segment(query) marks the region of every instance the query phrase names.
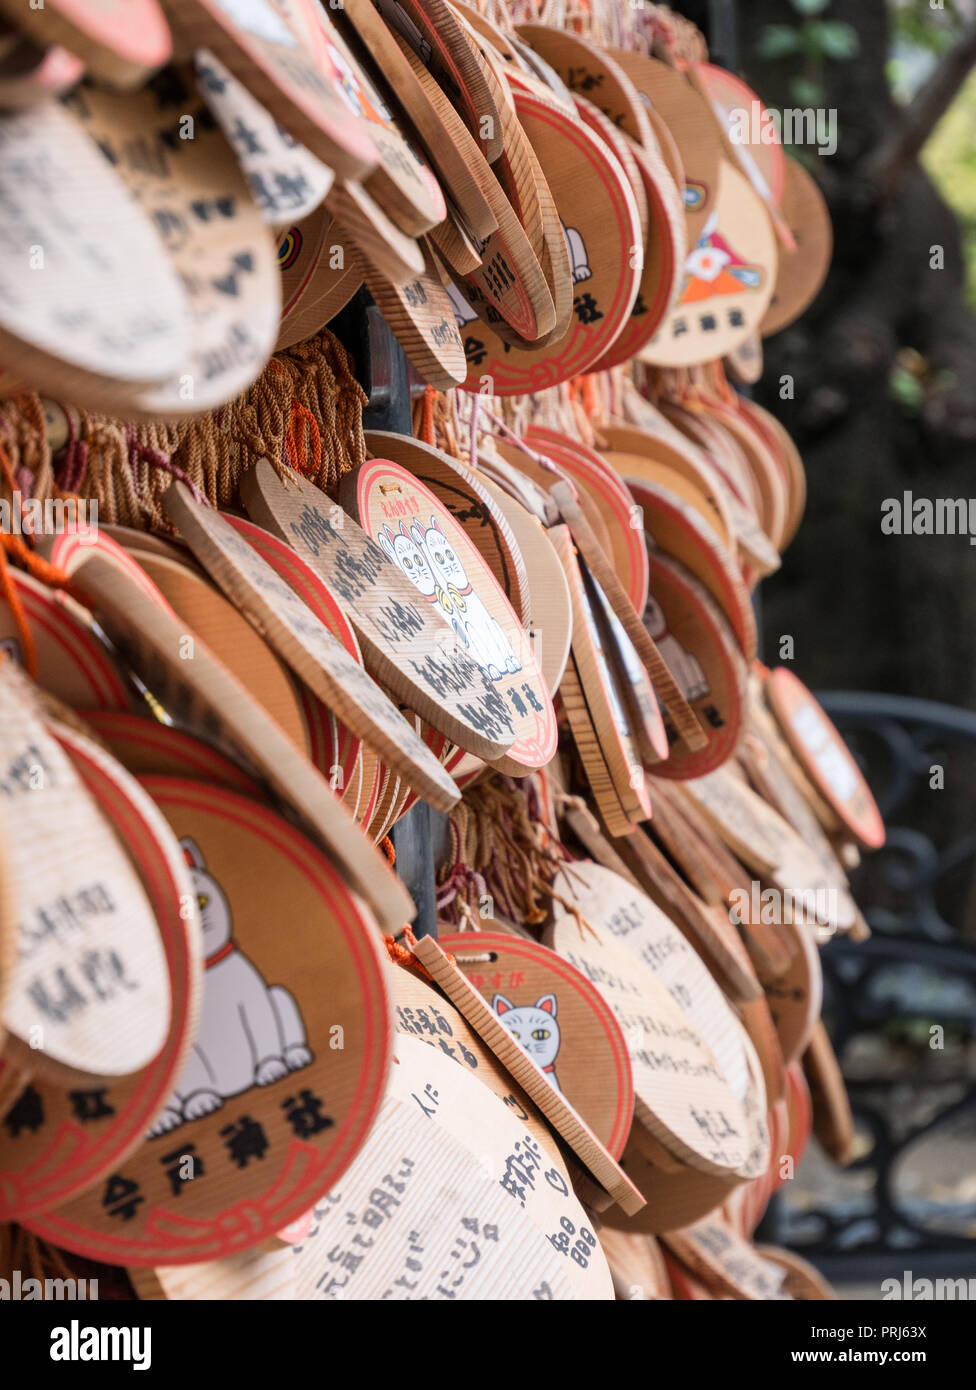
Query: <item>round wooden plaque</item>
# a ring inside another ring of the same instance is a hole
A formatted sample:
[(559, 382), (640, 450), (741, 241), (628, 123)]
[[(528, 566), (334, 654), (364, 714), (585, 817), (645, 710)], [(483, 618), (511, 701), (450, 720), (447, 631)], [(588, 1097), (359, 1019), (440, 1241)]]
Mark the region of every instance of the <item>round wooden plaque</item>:
[[(193, 1041), (203, 983), (202, 927), (190, 873), (172, 832), (148, 796), (128, 773), (93, 743), (58, 725), (53, 734), (99, 809), (122, 840), (145, 889), (157, 923), (165, 959), (163, 969), (170, 999), (169, 1024), (161, 1049), (144, 1067), (126, 1079), (102, 1076), (96, 1085), (68, 1087), (35, 1074), (0, 1124), (0, 1219), (19, 1219), (58, 1206), (106, 1176), (137, 1147), (184, 1066)], [(89, 961), (89, 978), (104, 990), (134, 983), (118, 973), (111, 953), (95, 952), (101, 959)]]
[(585, 371), (605, 354), (627, 323), (640, 281), (640, 269), (632, 253), (642, 243), (637, 205), (622, 168), (607, 146), (578, 120), (533, 93), (517, 90), (514, 98), (519, 119), (535, 151), (559, 213), (570, 249), (574, 286), (573, 317), (564, 336), (533, 353), (531, 343), (524, 348), (508, 347), (473, 307), (462, 307), (458, 315), (468, 367), (465, 389), (477, 392), (488, 378), (490, 394), (503, 396), (538, 391)]
[(184, 484), (174, 482), (164, 500), (167, 513), (228, 597), (267, 639), (328, 708), (334, 709), (336, 714), (438, 809), (448, 810), (458, 799), (457, 788), (402, 715), (332, 631), (308, 607), (302, 598), (218, 512), (195, 501)]
[(640, 359), (654, 365), (679, 367), (707, 362), (726, 355), (758, 328), (771, 299), (776, 274), (777, 252), (773, 229), (761, 200), (743, 175), (727, 161), (722, 161), (715, 207), (689, 251), (685, 265), (685, 280), (681, 295), (654, 338), (641, 350)]
[(0, 356), (36, 388), (58, 399), (83, 399), (87, 405), (125, 416), (137, 387), (164, 380), (182, 367), (190, 347), (190, 318), (187, 297), (156, 230), (128, 193), (123, 182), (70, 113), (54, 101), (27, 112), (0, 116), (0, 180), (7, 191), (0, 226), (10, 251), (0, 268)]
[(376, 165), (375, 149), (341, 95), (331, 73), (324, 70), (280, 8), (270, 0), (171, 0), (170, 8), (184, 38), (194, 47), (211, 51), (291, 135), (342, 178), (358, 178)]
[(656, 775), (680, 779), (697, 776), (720, 766), (732, 755), (741, 734), (745, 711), (747, 669), (728, 622), (704, 588), (679, 562), (652, 547), (649, 552), (651, 564), (650, 594), (643, 622), (709, 738), (705, 749), (692, 753), (677, 737), (670, 724), (666, 724), (671, 751), (668, 759), (653, 769)]
[(44, 47), (60, 45), (76, 56), (95, 77), (118, 87), (132, 87), (144, 80), (152, 70), (167, 62), (172, 52), (172, 42), (163, 9), (155, 0), (49, 0), (36, 7), (21, 4), (16, 0), (4, 0), (2, 8), (11, 20)]
[(684, 1010), (677, 1005), (653, 972), (608, 933), (590, 929), (583, 933), (575, 917), (564, 911), (547, 930), (545, 938), (562, 957), (587, 976), (603, 995), (624, 1031), (634, 1075), (636, 1121), (676, 1160), (699, 1171), (721, 1177), (733, 1175), (748, 1158), (749, 1129), (743, 1107), (705, 1041)]
[(876, 803), (868, 785), (843, 739), (809, 690), (786, 667), (779, 667), (771, 673), (763, 686), (766, 700), (802, 767), (841, 823), (865, 849), (878, 849), (885, 843), (885, 827)]
[(234, 152), (248, 185), (253, 200), (267, 223), (273, 227), (287, 226), (308, 217), (319, 206), (333, 185), (335, 173), (294, 139), (210, 51), (200, 48), (193, 57), (198, 87)]
[(267, 1239), (322, 1197), (352, 1163), (379, 1111), (391, 1056), (392, 1028), (383, 952), (374, 921), (327, 859), (308, 840), (267, 809), (230, 791), (174, 778), (148, 777), (142, 782), (180, 840), (201, 910), (205, 959), (204, 990), (198, 1033), (186, 1067), (152, 1125), (150, 1136), (105, 1182), (31, 1224), (36, 1233), (87, 1256), (135, 1265), (190, 1262), (240, 1252)]
[(456, 964), (538, 1066), (552, 1087), (564, 1094), (615, 1158), (622, 1152), (633, 1119), (633, 1081), (626, 1043), (614, 1014), (588, 979), (554, 952), (533, 941), (498, 932), (480, 931), (438, 935), (440, 946), (453, 955)]
[(341, 865), (348, 883), (373, 908), (382, 926), (397, 930), (416, 913), (413, 902), (400, 882), (335, 798), (334, 791), (248, 691), (199, 640), (194, 644), (192, 661), (186, 660), (186, 629), (146, 574), (121, 548), (100, 532), (96, 545), (83, 546), (75, 535), (41, 538), (39, 547), (47, 559), (67, 573), (69, 590), (92, 610), (99, 624), (162, 707), (188, 729), (197, 728), (239, 750), (314, 839)]
[[(12, 897), (17, 924), (18, 953), (6, 994), (3, 1022), (9, 1034), (3, 1055), (17, 1067), (65, 1083), (129, 1076), (147, 1066), (166, 1044), (172, 1013), (164, 947), (148, 895), (110, 820), (100, 809), (62, 748), (43, 724), (38, 694), (11, 660), (0, 662), (0, 802), (4, 809)], [(37, 873), (39, 855), (44, 859), (44, 873)]]
[[(24, 573), (11, 569), (9, 575), (28, 621), (36, 652), (38, 684), (76, 709), (126, 709), (131, 701), (126, 679), (106, 646), (95, 633), (84, 610)], [(25, 666), (25, 655), (11, 609), (0, 598), (0, 651)]]
[(452, 741), (483, 758), (499, 757), (514, 739), (507, 710), (482, 667), (460, 652), (451, 626), (427, 601), (417, 602), (417, 590), (403, 572), (346, 512), (298, 474), (289, 472), (287, 485), (264, 459), (242, 480), (241, 491), (251, 518), (295, 548), (336, 594), (358, 634), (367, 668), (391, 691)]
[(339, 495), (389, 558), (398, 565), (426, 603), (437, 608), (450, 623), (458, 648), (478, 662), (490, 682), (515, 738), (501, 759), (492, 760), (497, 769), (518, 775), (546, 765), (555, 751), (557, 736), (555, 711), (526, 632), (474, 543), (437, 496), (402, 466), (380, 459), (362, 464), (344, 478)]

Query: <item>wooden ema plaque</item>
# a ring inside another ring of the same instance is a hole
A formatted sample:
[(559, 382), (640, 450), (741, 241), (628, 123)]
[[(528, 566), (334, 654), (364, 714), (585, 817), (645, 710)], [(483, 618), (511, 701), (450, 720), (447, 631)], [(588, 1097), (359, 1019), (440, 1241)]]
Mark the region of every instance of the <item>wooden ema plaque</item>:
[[(3, 808), (13, 910), (17, 926), (17, 952), (4, 1003), (3, 1024), (9, 1035), (3, 1056), (19, 1069), (68, 1083), (129, 1076), (148, 1065), (165, 1044), (172, 1016), (164, 947), (149, 898), (116, 833), (58, 743), (45, 728), (39, 694), (11, 660), (0, 663), (0, 804)], [(38, 875), (39, 855), (45, 871)]]
[(385, 431), (367, 430), (364, 435), (369, 453), (392, 461), (406, 469), (435, 494), (467, 532), (487, 563), (511, 606), (524, 626), (528, 626), (529, 596), (525, 561), (505, 515), (477, 476), (462, 464), (437, 448), (412, 437)]
[(183, 364), (190, 347), (190, 322), (187, 298), (155, 229), (128, 194), (124, 184), (69, 112), (53, 100), (25, 113), (4, 113), (0, 119), (0, 181), (6, 191), (0, 227), (10, 252), (0, 268), (0, 357), (36, 388), (58, 399), (83, 398), (88, 406), (124, 416), (138, 387), (165, 379)]
[(436, 807), (446, 811), (458, 801), (456, 786), (411, 727), (358, 662), (290, 586), (219, 513), (194, 501), (185, 485), (174, 480), (164, 500), (167, 513), (232, 602), (275, 647), (326, 706), (369, 743), (386, 762), (400, 770), (410, 783)]
[(396, 1038), (388, 1094), (410, 1110), (416, 1107), (455, 1140), (470, 1150), (480, 1168), (521, 1208), (560, 1257), (563, 1271), (578, 1299), (608, 1299), (613, 1297), (609, 1269), (591, 1223), (564, 1173), (516, 1116), (486, 1090), (464, 1068), (417, 1039), (401, 1035)]
[(665, 1165), (669, 1159), (714, 1176), (729, 1177), (747, 1160), (749, 1140), (747, 1122), (741, 1103), (701, 1035), (653, 972), (608, 933), (590, 929), (583, 934), (574, 916), (563, 912), (545, 934), (555, 950), (593, 982), (614, 1012), (625, 1034), (634, 1074), (635, 1120), (664, 1154)]
[(151, 71), (167, 62), (172, 52), (172, 43), (163, 10), (156, 0), (50, 0), (36, 8), (11, 0), (5, 0), (1, 7), (8, 18), (44, 48), (59, 44), (76, 56), (97, 79), (119, 87), (133, 87), (145, 79)]
[(722, 160), (716, 205), (690, 250), (685, 265), (685, 280), (681, 295), (654, 338), (640, 351), (641, 360), (655, 365), (676, 367), (704, 363), (726, 355), (757, 329), (769, 305), (775, 281), (777, 254), (774, 231), (760, 199), (743, 176), (729, 162)]
[(168, 67), (140, 91), (122, 95), (86, 85), (76, 88), (67, 102), (157, 230), (186, 291), (192, 326), (191, 348), (170, 381), (138, 394), (137, 407), (148, 414), (176, 417), (212, 410), (237, 396), (252, 383), (273, 351), (281, 309), (274, 240), (253, 200), (231, 148), (195, 88), (191, 67)]
[(749, 1002), (762, 998), (762, 989), (748, 954), (729, 918), (726, 904), (707, 904), (685, 881), (658, 847), (641, 830), (615, 841), (615, 849), (628, 869), (654, 902), (670, 915), (720, 982), (725, 993), (740, 1008)]
[(400, 569), (345, 511), (297, 473), (288, 472), (285, 484), (266, 460), (261, 460), (241, 482), (242, 495), (251, 518), (292, 546), (335, 592), (357, 632), (368, 668), (383, 685), (420, 714), (426, 722), (469, 751), (489, 760), (500, 756), (515, 741), (507, 707), (481, 666), (459, 651), (453, 629), (428, 602), (418, 602), (417, 591)]
[(672, 1296), (666, 1268), (658, 1243), (653, 1236), (623, 1231), (604, 1226), (598, 1236), (609, 1265), (617, 1301), (670, 1301)]
[(569, 1177), (558, 1142), (538, 1109), (516, 1080), (442, 992), (412, 967), (392, 966), (390, 987), (394, 1003), (394, 1025), (397, 1032), (423, 1041), (474, 1074), (505, 1106), (527, 1130), (564, 1176)]
[(732, 72), (710, 63), (691, 62), (686, 69), (690, 82), (706, 101), (720, 130), (726, 156), (740, 168), (765, 206), (780, 242), (790, 253), (796, 250), (789, 227), (781, 212), (781, 203), (786, 179), (786, 157), (778, 129), (757, 93)]
[[(647, 595), (649, 570), (645, 544), (635, 521), (634, 501), (626, 485), (598, 453), (572, 437), (532, 424), (524, 433), (524, 442), (555, 463), (564, 476), (568, 476), (580, 496), (578, 500), (585, 516), (592, 519), (593, 514), (584, 498), (596, 509), (607, 536), (607, 545), (603, 547), (638, 613), (642, 611)], [(597, 534), (602, 544), (602, 533), (597, 529)], [(547, 479), (546, 486), (551, 486), (553, 479)]]
[(651, 562), (650, 596), (642, 620), (709, 739), (703, 750), (689, 752), (678, 737), (677, 730), (666, 723), (671, 752), (669, 758), (654, 769), (655, 775), (680, 779), (699, 775), (718, 767), (733, 754), (742, 730), (747, 670), (728, 622), (704, 588), (682, 565), (653, 546), (648, 548)]
[(41, 539), (39, 548), (52, 563), (67, 571), (71, 593), (90, 607), (99, 624), (170, 717), (188, 729), (202, 729), (208, 737), (238, 750), (319, 844), (341, 864), (350, 886), (370, 904), (384, 928), (398, 929), (416, 913), (413, 902), (384, 859), (372, 847), (336, 799), (329, 784), (302, 755), (239, 681), (197, 640), (188, 649), (186, 629), (145, 574), (118, 546), (100, 532), (96, 546), (83, 546), (73, 534)]
[[(422, 263), (419, 271), (409, 273), (402, 284), (396, 284), (363, 257), (354, 253), (353, 260), (373, 297), (409, 359), (428, 384), (442, 390), (450, 390), (464, 380), (465, 366), (462, 342), (457, 327), (449, 294), (442, 284), (429, 248), (423, 244), (419, 247)], [(345, 238), (347, 247), (355, 244), (355, 239)]]
[(201, 48), (194, 55), (194, 65), (198, 87), (232, 149), (247, 183), (252, 198), (265, 222), (272, 227), (288, 226), (311, 215), (321, 204), (334, 182), (335, 172), (317, 159), (276, 122), (274, 118), (210, 51)]
[(480, 264), (463, 277), (449, 271), (461, 284), (455, 286), (460, 302), (469, 303), (493, 326), (503, 342), (516, 346), (546, 338), (555, 325), (555, 307), (543, 270), (532, 244), (494, 173), (484, 161), (476, 144), (419, 57), (404, 42), (400, 44), (421, 85), (427, 90), (433, 104), (441, 109), (448, 133), (474, 172), (498, 226), (480, 245)]
[(171, 0), (170, 13), (181, 38), (194, 49), (206, 49), (216, 56), (288, 132), (341, 178), (355, 179), (367, 173), (377, 164), (374, 147), (340, 95), (331, 74), (322, 70), (282, 11), (270, 0)]
[(631, 309), (630, 317), (618, 339), (593, 370), (607, 370), (636, 356), (652, 338), (681, 293), (688, 246), (688, 239), (681, 195), (655, 141), (646, 146), (627, 141), (630, 155), (636, 167), (639, 188), (644, 194), (648, 207), (648, 231), (643, 248), (641, 282)]
[(478, 479), (498, 510), (506, 519), (517, 544), (526, 569), (529, 605), (524, 623), (549, 691), (553, 696), (559, 687), (569, 655), (572, 632), (572, 610), (566, 578), (546, 530), (534, 515), (486, 474), (482, 473)]
[(593, 599), (592, 607), (604, 649), (618, 679), (618, 690), (624, 704), (642, 764), (645, 768), (654, 765), (668, 755), (669, 751), (660, 705), (646, 670), (632, 641), (620, 622), (608, 598), (589, 572), (585, 564), (580, 563), (579, 567), (588, 591), (592, 589)]
[(141, 1146), (100, 1185), (31, 1223), (35, 1233), (87, 1256), (136, 1266), (210, 1259), (256, 1245), (307, 1210), (344, 1174), (378, 1114), (390, 1060), (392, 1030), (384, 960), (375, 921), (316, 847), (268, 809), (227, 790), (176, 778), (148, 777), (142, 782), (180, 840), (200, 909), (205, 959), (200, 1023), (189, 1059)]
[[(295, 593), (343, 647), (351, 659), (361, 666), (362, 659), (355, 633), (336, 597), (314, 571), (282, 540), (243, 518), (227, 516), (229, 524)], [(311, 759), (352, 808), (353, 803), (346, 794), (361, 758), (362, 741), (304, 685), (300, 692), (303, 713), (312, 739)]]
[[(621, 625), (633, 644), (677, 730), (687, 749), (699, 752), (707, 747), (707, 736), (681, 682), (660, 649), (657, 635), (646, 622), (638, 616), (620, 580), (593, 532), (584, 513), (565, 483), (555, 483), (550, 493), (572, 533), (572, 537), (594, 579), (608, 599)], [(653, 602), (649, 592), (647, 606)]]
[[(564, 694), (564, 705), (580, 756), (602, 815), (614, 833), (626, 833), (636, 821), (648, 819), (652, 813), (644, 773), (615, 676), (608, 664), (596, 615), (601, 601), (591, 580), (588, 586), (576, 560), (570, 534), (567, 527), (554, 527), (548, 532), (566, 575), (573, 611), (572, 661), (583, 698), (583, 705)], [(611, 787), (605, 786), (608, 773)]]
[(188, 555), (177, 559), (132, 547), (127, 552), (141, 567), (182, 622), (189, 637), (203, 641), (214, 656), (243, 684), (299, 750), (309, 754), (311, 745), (304, 718), (298, 683), (282, 661), (232, 602), (214, 586)]
[(786, 972), (777, 975), (767, 974), (760, 968), (759, 972), (779, 1040), (785, 1063), (789, 1065), (800, 1058), (808, 1046), (814, 1025), (821, 1015), (823, 1000), (823, 976), (818, 946), (813, 935), (813, 928), (801, 921), (784, 927), (792, 947), (792, 957)]
[[(187, 1299), (299, 1299), (305, 1301), (356, 1301), (571, 1300), (585, 1287), (590, 1298), (609, 1283), (602, 1256), (590, 1243), (592, 1228), (567, 1201), (557, 1217), (558, 1192), (523, 1205), (502, 1185), (495, 1168), (498, 1145), (490, 1136), (497, 1120), (500, 1135), (514, 1123), (498, 1101), (461, 1071), (446, 1084), (443, 1102), (428, 1093), (435, 1053), (405, 1046), (397, 1087), (408, 1099), (388, 1093), (373, 1127), (343, 1180), (294, 1225), (291, 1245), (271, 1251), (256, 1250), (208, 1264), (131, 1271), (142, 1296)], [(508, 1154), (527, 1165), (537, 1187), (546, 1182), (546, 1160), (513, 1136)], [(477, 1114), (476, 1128), (461, 1141), (453, 1134), (458, 1113), (451, 1101), (460, 1093)], [(476, 1142), (486, 1131), (491, 1164), (477, 1162)], [(532, 1217), (546, 1206), (556, 1225), (541, 1227)]]
[(559, 1135), (571, 1148), (586, 1170), (605, 1192), (627, 1212), (636, 1212), (643, 1204), (643, 1200), (622, 1172), (611, 1155), (567, 1100), (551, 1086), (546, 1076), (452, 960), (432, 938), (422, 938), (411, 947), (416, 957), (497, 1057), (524, 1089)]
[(695, 243), (716, 205), (721, 161), (723, 152), (721, 138), (707, 104), (691, 85), (683, 73), (663, 62), (641, 53), (610, 47), (609, 54), (628, 77), (653, 116), (664, 122), (674, 141), (684, 172), (682, 199), (690, 242)]
[[(160, 1050), (129, 1077), (99, 1076), (95, 1085), (51, 1080), (38, 1068), (0, 1122), (0, 1220), (21, 1219), (64, 1203), (107, 1175), (139, 1145), (182, 1070), (192, 1044), (202, 990), (203, 952), (201, 923), (190, 874), (176, 840), (154, 804), (131, 776), (94, 744), (59, 725), (52, 730), (85, 789), (127, 849), (154, 914), (164, 955), (163, 978), (169, 994), (169, 1024)], [(125, 962), (97, 950), (90, 952), (86, 982), (106, 991), (113, 986), (129, 987), (134, 982), (115, 968)]]
[[(131, 697), (126, 680), (106, 646), (96, 634), (82, 609), (24, 573), (10, 568), (8, 573), (29, 625), (36, 655), (38, 684), (70, 706), (79, 709), (126, 709)], [(0, 598), (0, 650), (20, 665), (25, 666), (25, 655), (11, 608)]]
[(743, 1100), (750, 1084), (742, 1027), (706, 965), (671, 919), (645, 894), (615, 872), (595, 863), (580, 860), (561, 870), (557, 883), (561, 896), (578, 907), (584, 919), (625, 947), (651, 969), (705, 1040), (738, 1100)]
[(534, 351), (531, 343), (520, 348), (505, 343), (475, 307), (459, 299), (455, 306), (469, 370), (463, 389), (478, 392), (489, 379), (491, 394), (502, 396), (540, 391), (583, 372), (603, 356), (625, 326), (640, 283), (640, 271), (631, 252), (642, 244), (638, 207), (623, 170), (607, 146), (578, 120), (544, 99), (524, 90), (514, 91), (517, 115), (535, 152), (557, 208), (571, 252), (571, 271), (574, 283), (573, 314), (564, 337)]
[(423, 83), (416, 69), (371, 0), (345, 0), (342, 9), (342, 20), (360, 40), (358, 54), (368, 56), (364, 64), (395, 97), (395, 106), (404, 111), (423, 144), (424, 149), (439, 176), (444, 193), (457, 208), (473, 236), (484, 238), (497, 229), (497, 221), (475, 174), (469, 167), (451, 132), (454, 128), (447, 102), (435, 102), (430, 84)]
[(501, 932), (438, 933), (441, 948), (452, 955), (454, 962), (559, 1093), (565, 1096), (614, 1158), (621, 1154), (632, 1124), (634, 1100), (632, 1075), (625, 1039), (610, 1008), (588, 979), (548, 948)]
[(825, 282), (831, 263), (833, 248), (833, 233), (830, 215), (824, 196), (814, 179), (797, 159), (787, 156), (785, 182), (781, 211), (796, 244), (796, 251), (781, 250), (777, 275), (772, 300), (759, 326), (762, 336), (772, 336), (801, 316), (814, 300)]
[(757, 654), (757, 636), (755, 614), (735, 556), (694, 509), (677, 493), (660, 483), (634, 480), (630, 484), (635, 503), (641, 510), (644, 529), (664, 554), (676, 559), (701, 582), (727, 618), (745, 659), (751, 662)]
[(189, 734), (141, 714), (112, 710), (87, 710), (84, 721), (117, 761), (133, 775), (159, 774), (194, 779), (220, 786), (259, 800), (263, 799), (262, 788), (224, 752)]
[(279, 271), (282, 278), (282, 317), (276, 347), (279, 351), (310, 336), (336, 315), (356, 292), (362, 283), (361, 261), (347, 244), (343, 234), (327, 209), (322, 207), (300, 222), (280, 230), (277, 237)]
[(878, 849), (885, 844), (885, 828), (871, 791), (841, 736), (811, 693), (786, 667), (780, 667), (773, 671), (763, 685), (765, 699), (804, 771), (839, 821), (865, 849)]
[(349, 510), (414, 587), (421, 600), (441, 612), (451, 627), (458, 650), (478, 663), (505, 709), (508, 725), (516, 737), (502, 757), (491, 760), (497, 769), (517, 776), (546, 765), (555, 752), (557, 740), (556, 715), (528, 637), (479, 550), (441, 501), (405, 468), (383, 459), (364, 463), (344, 477), (339, 494)]
[[(846, 886), (780, 815), (731, 770), (721, 769), (707, 777), (686, 781), (685, 790), (725, 842), (752, 871), (771, 881), (779, 892), (773, 895), (772, 918), (779, 921), (785, 909), (832, 930), (847, 930), (856, 920), (856, 909)], [(768, 923), (767, 900), (754, 891), (748, 904), (740, 905), (741, 921)], [(780, 893), (788, 890), (791, 896), (784, 902), (780, 902)]]
[(377, 166), (363, 179), (363, 185), (405, 234), (417, 236), (438, 224), (446, 215), (445, 200), (437, 180), (417, 150), (399, 131), (391, 111), (318, 0), (279, 0), (280, 7), (308, 52), (313, 55), (320, 71), (330, 77), (335, 89), (374, 148)]
[(780, 1267), (766, 1260), (720, 1216), (714, 1214), (680, 1231), (672, 1231), (663, 1237), (663, 1242), (682, 1263), (717, 1293), (726, 1293), (737, 1299), (765, 1301), (790, 1299), (784, 1291), (784, 1275)]

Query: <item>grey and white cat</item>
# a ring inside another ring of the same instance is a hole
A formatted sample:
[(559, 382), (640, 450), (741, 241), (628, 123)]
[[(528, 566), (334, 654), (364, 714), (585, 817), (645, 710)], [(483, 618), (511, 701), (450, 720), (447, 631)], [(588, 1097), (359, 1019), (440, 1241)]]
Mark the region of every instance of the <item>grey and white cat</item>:
[(543, 995), (534, 1005), (515, 1006), (502, 995), (496, 994), (492, 1001), (492, 1008), (508, 1030), (528, 1053), (533, 1061), (544, 1073), (548, 1081), (559, 1092), (561, 1088), (555, 1070), (555, 1063), (560, 1045), (560, 1029), (556, 1020), (557, 1000), (554, 994)]

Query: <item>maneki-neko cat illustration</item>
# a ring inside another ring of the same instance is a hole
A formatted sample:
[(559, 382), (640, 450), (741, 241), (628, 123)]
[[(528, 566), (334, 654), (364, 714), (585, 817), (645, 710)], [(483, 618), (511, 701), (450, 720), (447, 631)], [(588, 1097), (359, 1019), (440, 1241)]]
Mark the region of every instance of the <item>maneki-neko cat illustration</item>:
[(686, 275), (680, 303), (693, 303), (719, 296), (727, 296), (758, 288), (762, 284), (763, 270), (742, 260), (718, 230), (718, 214), (716, 210), (708, 220), (695, 247), (688, 254), (685, 265)]
[(557, 1008), (556, 996), (550, 993), (543, 996), (532, 1005), (517, 1006), (498, 993), (492, 999), (492, 1008), (505, 1027), (522, 1046), (556, 1091), (562, 1090), (554, 1068), (561, 1041), (560, 1029), (556, 1020)]
[(396, 562), (422, 595), (441, 610), (470, 656), (481, 665), (491, 681), (498, 681), (506, 674), (514, 674), (521, 670), (521, 663), (501, 627), (475, 591), (459, 557), (440, 527), (435, 516), (431, 515), (428, 526), (414, 518), (409, 529), (401, 519), (398, 533), (384, 525), (376, 539), (386, 555)]
[(191, 838), (179, 841), (192, 876), (202, 919), (204, 949), (206, 953), (204, 994), (198, 1033), (176, 1088), (149, 1131), (152, 1138), (221, 1108), (226, 1100), (256, 1086), (266, 1086), (310, 1064), (314, 1058), (308, 1048), (304, 1023), (293, 995), (281, 985), (269, 986), (253, 963), (233, 941), (231, 908), (221, 886), (207, 870), (201, 849)]

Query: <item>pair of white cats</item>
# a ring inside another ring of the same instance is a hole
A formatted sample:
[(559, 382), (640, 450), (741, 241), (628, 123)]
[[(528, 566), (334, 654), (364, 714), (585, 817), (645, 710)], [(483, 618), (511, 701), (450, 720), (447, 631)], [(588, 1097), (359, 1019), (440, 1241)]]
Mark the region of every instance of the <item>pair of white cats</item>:
[(401, 519), (397, 533), (384, 525), (376, 538), (387, 557), (394, 561), (422, 596), (438, 606), (450, 623), (458, 640), (493, 682), (521, 670), (521, 663), (499, 624), (475, 591), (457, 554), (433, 515), (425, 528), (415, 517), (408, 528)]

